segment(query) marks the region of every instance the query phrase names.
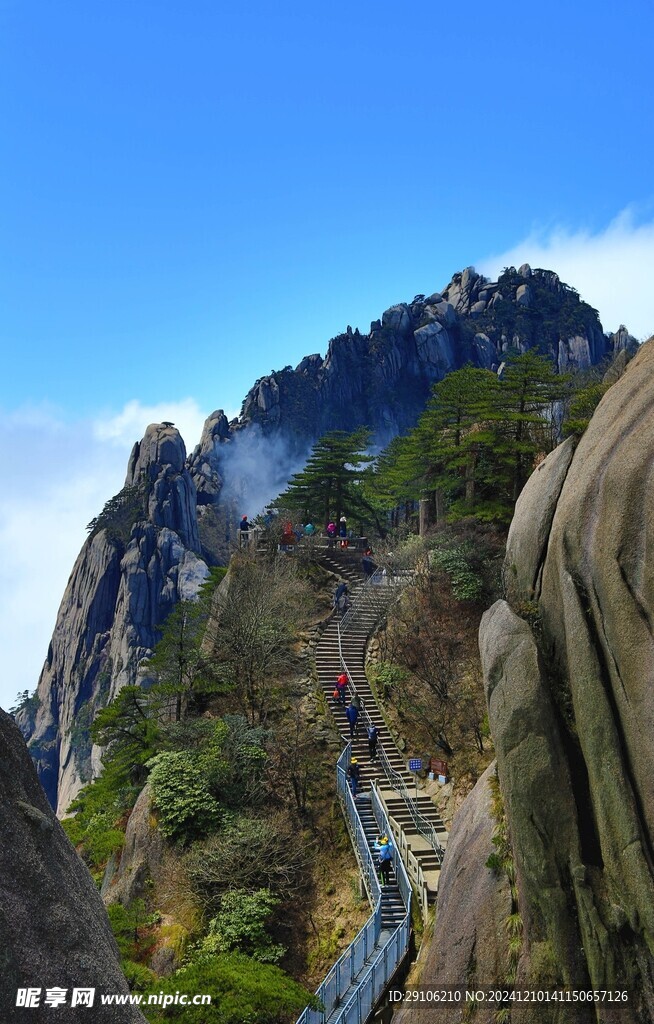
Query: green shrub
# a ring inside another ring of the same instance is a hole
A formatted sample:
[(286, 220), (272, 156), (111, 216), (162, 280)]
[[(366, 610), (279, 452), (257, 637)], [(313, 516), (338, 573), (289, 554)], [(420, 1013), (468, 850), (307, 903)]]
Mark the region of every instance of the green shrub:
[(222, 896), (220, 913), (210, 921), (208, 934), (201, 944), (198, 954), (201, 959), (210, 955), (235, 951), (244, 953), (263, 963), (277, 963), (285, 953), (285, 947), (273, 943), (265, 928), (280, 900), (274, 897), (269, 889), (260, 889), (251, 893), (244, 890), (230, 890)]
[(158, 979), (155, 973), (144, 965), (128, 959), (123, 959), (121, 963), (122, 969), (128, 983), (131, 992), (145, 992), (151, 989), (158, 984)]
[(467, 543), (446, 548), (433, 550), (431, 557), (432, 564), (446, 573), (449, 577), (454, 595), (459, 600), (479, 600), (483, 594), (483, 581), (480, 575), (476, 572), (471, 563), (472, 550)]
[(220, 820), (221, 811), (219, 803), (209, 794), (205, 764), (191, 751), (175, 752), (166, 751), (157, 755), (148, 762), (153, 804), (159, 813), (159, 828), (162, 834), (168, 838), (185, 844), (197, 838), (202, 838), (215, 830)]
[(174, 995), (178, 992), (212, 995), (211, 1006), (191, 1006), (173, 1005), (163, 1009), (158, 1008), (149, 1014), (150, 1024), (160, 1024), (172, 1020), (179, 1020), (187, 1024), (284, 1024), (295, 1019), (308, 1004), (316, 1005), (315, 998), (276, 966), (262, 963), (240, 954), (221, 954), (205, 962), (200, 961), (187, 966), (166, 979), (159, 979), (153, 992)]

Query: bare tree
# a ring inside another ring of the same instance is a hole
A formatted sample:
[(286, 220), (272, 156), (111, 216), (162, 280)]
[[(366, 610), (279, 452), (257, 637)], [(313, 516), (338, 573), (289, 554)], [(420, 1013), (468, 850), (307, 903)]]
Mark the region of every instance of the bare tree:
[(252, 724), (261, 724), (266, 721), (276, 687), (293, 662), (292, 644), (310, 596), (308, 585), (300, 576), (292, 560), (283, 555), (264, 560), (244, 554), (233, 558), (229, 575), (215, 594), (205, 642), (215, 661), (215, 671), (240, 694)]

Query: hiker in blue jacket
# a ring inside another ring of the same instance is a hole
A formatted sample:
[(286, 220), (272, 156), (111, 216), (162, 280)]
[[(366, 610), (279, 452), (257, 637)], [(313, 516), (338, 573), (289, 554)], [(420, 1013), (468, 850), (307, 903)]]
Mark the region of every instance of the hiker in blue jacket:
[(345, 714), (349, 724), (350, 732), (350, 737), (353, 738), (356, 736), (358, 723), (359, 713), (358, 708), (352, 702), (346, 709)]
[(393, 856), (393, 847), (387, 835), (383, 835), (374, 843), (374, 847), (378, 854), (378, 865), (382, 883), (384, 885), (388, 885)]

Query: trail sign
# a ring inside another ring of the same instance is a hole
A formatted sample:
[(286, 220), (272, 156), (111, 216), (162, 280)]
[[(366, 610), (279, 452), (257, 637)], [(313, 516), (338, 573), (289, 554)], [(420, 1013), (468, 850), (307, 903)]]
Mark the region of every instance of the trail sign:
[(408, 770), (412, 772), (418, 772), (422, 770), (422, 758), (411, 758), (408, 762)]
[(430, 771), (439, 776), (448, 776), (448, 763), (439, 758), (433, 757), (430, 760)]

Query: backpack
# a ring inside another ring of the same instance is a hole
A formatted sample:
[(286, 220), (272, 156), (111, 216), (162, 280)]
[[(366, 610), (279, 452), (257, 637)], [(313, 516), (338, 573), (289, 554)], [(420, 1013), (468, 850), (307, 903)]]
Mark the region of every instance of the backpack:
[(378, 730), (376, 726), (370, 726), (367, 730), (368, 739), (372, 740), (376, 739), (378, 734)]

